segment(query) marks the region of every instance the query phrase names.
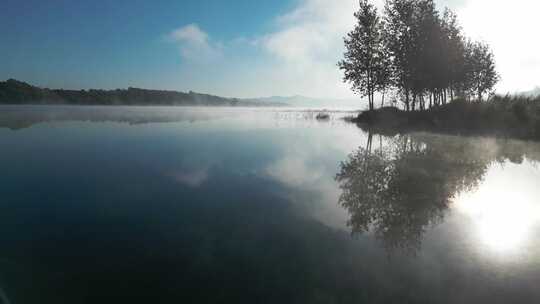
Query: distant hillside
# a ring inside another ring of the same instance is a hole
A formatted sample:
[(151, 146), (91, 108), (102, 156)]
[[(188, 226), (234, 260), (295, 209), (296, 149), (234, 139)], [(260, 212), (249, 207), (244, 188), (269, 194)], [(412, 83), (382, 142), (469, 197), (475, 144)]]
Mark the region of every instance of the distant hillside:
[(270, 101), (266, 102), (258, 100), (241, 100), (234, 98), (228, 98), (192, 92), (187, 93), (174, 91), (152, 90), (136, 88), (109, 90), (71, 90), (40, 88), (14, 79), (10, 79), (4, 82), (0, 82), (0, 104), (58, 104), (81, 105), (164, 105), (187, 106), (282, 106), (287, 105), (282, 103)]
[(536, 88), (530, 91), (523, 92), (516, 94), (518, 95), (528, 97), (532, 97), (532, 98), (540, 96), (540, 87), (536, 87)]
[(359, 98), (353, 99), (336, 99), (314, 98), (297, 95), (297, 96), (284, 97), (282, 96), (276, 96), (260, 98), (252, 99), (261, 102), (266, 102), (281, 103), (286, 104), (293, 107), (302, 107), (331, 108), (341, 107), (363, 109), (367, 107), (367, 103), (363, 100)]

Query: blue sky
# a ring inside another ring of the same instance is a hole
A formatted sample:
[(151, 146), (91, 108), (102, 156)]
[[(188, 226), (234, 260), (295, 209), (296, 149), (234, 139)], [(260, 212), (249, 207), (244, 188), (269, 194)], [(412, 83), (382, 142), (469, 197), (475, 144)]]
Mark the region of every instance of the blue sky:
[[(227, 96), (246, 97), (299, 94), (316, 97), (352, 97), (352, 93), (341, 81), (341, 74), (335, 66), (343, 51), (342, 37), (352, 26), (357, 0), (167, 0), (154, 1), (132, 0), (106, 0), (90, 1), (56, 0), (43, 1), (3, 0), (0, 12), (0, 79), (15, 78), (40, 86), (71, 88), (124, 88), (130, 86), (161, 89), (190, 90)], [(497, 1), (485, 0), (438, 0), (439, 6), (449, 6), (457, 11), (467, 34), (492, 44), (503, 79), (498, 90), (525, 90), (539, 84), (536, 80), (540, 67), (540, 56), (536, 54), (540, 46), (523, 28), (535, 29), (534, 14), (539, 8), (535, 1), (515, 0), (512, 6)], [(519, 57), (512, 43), (520, 43)], [(382, 6), (382, 0), (373, 0), (378, 6)]]
[[(176, 29), (193, 24), (211, 34), (214, 41), (231, 41), (240, 37), (256, 37), (273, 28), (273, 17), (286, 12), (293, 4), (289, 0), (239, 1), (217, 1), (207, 0), (185, 1), (139, 1), (111, 0), (91, 1), (55, 0), (51, 1), (22, 1), (4, 0), (0, 12), (0, 31), (3, 42), (0, 46), (0, 79), (12, 77), (44, 86), (79, 88), (99, 87), (106, 88), (137, 86), (177, 89), (196, 89), (186, 86), (190, 84), (200, 90), (212, 91), (212, 87), (190, 81), (184, 85), (186, 67), (195, 79), (202, 80), (195, 67), (181, 56), (178, 43), (169, 39), (168, 35)], [(248, 52), (241, 51), (242, 55), (251, 56)]]

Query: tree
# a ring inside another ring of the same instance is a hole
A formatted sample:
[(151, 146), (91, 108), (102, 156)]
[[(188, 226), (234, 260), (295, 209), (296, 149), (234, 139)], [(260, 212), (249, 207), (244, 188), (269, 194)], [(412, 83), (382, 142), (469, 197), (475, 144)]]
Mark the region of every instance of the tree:
[(450, 10), (446, 9), (443, 17), (442, 24), (443, 32), (445, 36), (446, 48), (447, 52), (446, 53), (447, 58), (446, 62), (449, 70), (449, 80), (450, 102), (454, 99), (456, 92), (464, 81), (465, 61), (465, 44), (461, 28), (458, 23), (456, 14)]
[(445, 60), (444, 36), (442, 32), (441, 20), (432, 0), (417, 0), (411, 3), (413, 7), (412, 33), (412, 54), (413, 58), (412, 65), (412, 109), (416, 109), (416, 103), (420, 100), (420, 108), (425, 109), (424, 94), (428, 93), (435, 94), (442, 94), (446, 85), (447, 66)]
[(493, 89), (499, 78), (495, 68), (494, 57), (488, 45), (476, 42), (467, 42), (458, 23), (456, 14), (447, 8), (441, 16), (433, 0), (386, 0), (383, 18), (378, 16), (376, 8), (366, 0), (360, 0), (360, 9), (355, 15), (358, 23), (345, 39), (346, 52), (345, 59), (338, 64), (341, 69), (345, 71), (345, 81), (352, 83), (353, 90), (368, 97), (370, 111), (374, 108), (373, 101), (374, 91), (383, 93), (381, 108), (384, 104), (384, 93), (393, 87), (407, 110), (424, 110), (429, 97), (429, 107), (441, 105), (453, 100), (455, 95), (468, 99), (473, 95), (479, 100)]
[(466, 60), (466, 79), (470, 93), (476, 95), (478, 101), (482, 101), (483, 95), (490, 92), (499, 80), (499, 76), (495, 68), (494, 56), (491, 50), (487, 44), (479, 42), (469, 42), (467, 45)]
[[(385, 97), (386, 93), (394, 84), (394, 80), (393, 78), (394, 72), (392, 64), (391, 56), (386, 45), (386, 41), (384, 41), (383, 46), (381, 50), (381, 60), (380, 64), (378, 68), (375, 72), (376, 80), (376, 91), (380, 92), (382, 96), (381, 97), (381, 108), (384, 107)], [(384, 29), (384, 23), (383, 26)]]
[(404, 102), (407, 112), (410, 108), (410, 95), (413, 82), (413, 49), (413, 15), (414, 11), (413, 0), (392, 0), (385, 3), (385, 19), (384, 35), (388, 52), (391, 56), (394, 73), (394, 81), (399, 91), (404, 98)]
[(384, 46), (382, 32), (383, 25), (382, 24), (376, 8), (367, 0), (360, 0), (360, 10), (353, 15), (357, 18), (357, 23), (355, 27), (344, 39), (346, 50), (344, 54), (345, 59), (338, 63), (339, 68), (345, 72), (344, 81), (351, 83), (353, 91), (360, 93), (362, 97), (368, 96), (369, 106), (370, 111), (374, 109), (374, 93), (379, 89), (388, 87), (388, 59), (384, 51)]

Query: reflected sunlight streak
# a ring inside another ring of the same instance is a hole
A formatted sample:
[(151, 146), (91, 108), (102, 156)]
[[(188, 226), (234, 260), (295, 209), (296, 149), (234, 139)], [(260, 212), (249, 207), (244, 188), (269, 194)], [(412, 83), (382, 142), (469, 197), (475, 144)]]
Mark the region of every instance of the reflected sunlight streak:
[(522, 166), (506, 164), (504, 170), (512, 171), (525, 171), (524, 174), (500, 174), (501, 167), (492, 167), (486, 176), (485, 182), (475, 191), (458, 196), (454, 203), (454, 208), (469, 217), (474, 225), (475, 235), (478, 239), (481, 249), (488, 249), (500, 254), (508, 254), (522, 252), (527, 245), (531, 235), (540, 222), (540, 205), (537, 201), (540, 191), (533, 184), (540, 179), (540, 172), (532, 166)]

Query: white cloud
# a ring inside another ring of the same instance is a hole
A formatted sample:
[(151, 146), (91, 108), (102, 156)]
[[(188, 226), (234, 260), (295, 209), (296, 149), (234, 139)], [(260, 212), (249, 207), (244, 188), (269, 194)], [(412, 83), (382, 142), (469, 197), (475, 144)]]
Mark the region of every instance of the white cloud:
[(494, 52), (498, 70), (502, 76), (502, 80), (498, 87), (498, 91), (501, 92), (529, 90), (540, 84), (538, 76), (540, 72), (540, 39), (536, 38), (538, 26), (537, 17), (540, 7), (540, 2), (528, 0), (514, 0), (510, 3), (506, 1), (480, 0), (469, 0), (457, 10), (465, 32), (473, 38), (485, 41), (490, 44)]
[(208, 34), (199, 28), (198, 24), (190, 24), (172, 31), (168, 36), (170, 40), (179, 44), (181, 55), (185, 60), (187, 60), (198, 63), (211, 61), (221, 56), (221, 47), (219, 44), (211, 42)]
[(257, 39), (259, 46), (276, 61), (271, 70), (267, 75), (272, 78), (272, 84), (281, 86), (288, 94), (299, 94), (311, 96), (338, 97), (349, 97), (353, 95), (346, 85), (341, 82), (342, 76), (336, 65), (343, 53), (343, 43), (342, 38), (352, 27), (354, 23), (353, 11), (357, 8), (348, 0), (302, 0), (296, 8), (286, 14), (279, 16), (275, 19), (276, 30)]
[(174, 172), (169, 175), (178, 182), (187, 186), (193, 187), (197, 187), (204, 183), (204, 182), (208, 180), (208, 168), (197, 169), (199, 170), (189, 171), (182, 171)]
[(308, 165), (303, 157), (295, 156), (289, 156), (291, 157), (286, 157), (272, 164), (266, 169), (266, 173), (270, 176), (283, 183), (292, 187), (300, 187), (306, 184), (313, 183), (318, 180), (323, 176), (323, 172), (322, 168), (314, 168)]
[[(340, 0), (336, 1), (304, 0), (299, 7), (287, 14), (277, 17), (276, 22), (280, 27), (280, 29), (263, 37), (263, 44), (266, 49), (273, 54), (278, 56), (291, 64), (308, 62), (311, 63), (322, 60), (334, 59), (340, 53), (342, 36), (349, 30), (354, 23), (351, 5), (341, 5), (349, 2)], [(331, 65), (335, 65), (334, 60)]]
[[(338, 201), (341, 191), (334, 177), (337, 172), (339, 162), (360, 145), (364, 145), (366, 138), (360, 133), (355, 132), (344, 134), (343, 129), (337, 128), (325, 128), (321, 125), (321, 129), (314, 133), (307, 133), (301, 138), (292, 138), (281, 146), (286, 147), (282, 152), (277, 154), (283, 156), (268, 164), (260, 173), (264, 176), (269, 177), (282, 184), (295, 189), (302, 189), (302, 195), (296, 191), (289, 193), (288, 199), (303, 208), (303, 214), (309, 214), (324, 224), (334, 228), (346, 229), (346, 222), (349, 216), (346, 210), (338, 206)], [(329, 150), (328, 142), (333, 142)], [(299, 145), (298, 141), (303, 141)], [(309, 197), (304, 196), (309, 193)]]
[[(274, 76), (277, 83), (282, 83), (285, 88), (292, 89), (293, 84), (301, 94), (320, 96), (335, 96), (344, 97), (351, 94), (349, 88), (340, 81), (342, 76), (335, 63), (341, 58), (344, 49), (342, 38), (354, 25), (353, 13), (358, 8), (354, 1), (346, 0), (301, 0), (298, 6), (290, 12), (276, 18), (277, 30), (262, 37), (259, 42), (268, 53), (276, 57), (282, 65), (272, 67), (277, 71)], [(529, 90), (539, 85), (538, 76), (540, 72), (540, 40), (533, 36), (537, 26), (537, 14), (540, 9), (540, 2), (527, 0), (515, 0), (510, 4), (504, 1), (482, 0), (435, 0), (440, 11), (447, 7), (456, 11), (466, 34), (472, 38), (484, 41), (490, 44), (495, 54), (497, 66), (502, 78), (497, 88), (498, 92)], [(372, 1), (382, 13), (384, 0)]]
[[(238, 38), (223, 44), (217, 43), (195, 24), (185, 26), (170, 33), (169, 38), (179, 44), (183, 59), (193, 62), (216, 62), (216, 58), (227, 58), (219, 64), (213, 64), (211, 70), (198, 69), (199, 73), (204, 73), (205, 82), (198, 85), (207, 86), (209, 77), (212, 77), (212, 87), (204, 88), (205, 91), (233, 96), (301, 95), (317, 97), (348, 98), (354, 96), (348, 85), (342, 82), (342, 74), (336, 65), (343, 55), (343, 37), (352, 29), (355, 21), (353, 15), (358, 6), (357, 1), (345, 0), (297, 0), (298, 4), (289, 12), (274, 18), (274, 30), (249, 39)], [(540, 56), (537, 51), (540, 47), (540, 40), (534, 37), (536, 15), (540, 8), (540, 2), (527, 0), (514, 0), (511, 5), (504, 1), (482, 0), (436, 0), (438, 7), (441, 11), (447, 6), (455, 10), (467, 35), (491, 44), (495, 54), (498, 69), (503, 79), (497, 88), (499, 92), (527, 90), (539, 85), (538, 74), (540, 74)], [(374, 0), (375, 5), (382, 11), (384, 0)], [(250, 58), (241, 56), (243, 50), (249, 50)], [(194, 75), (190, 70), (186, 75), (187, 82)]]

